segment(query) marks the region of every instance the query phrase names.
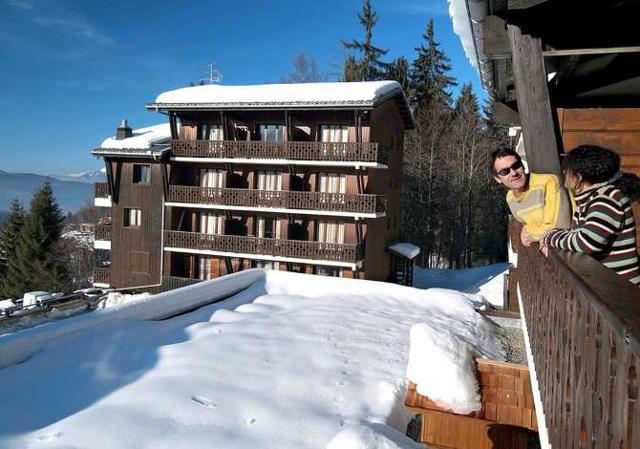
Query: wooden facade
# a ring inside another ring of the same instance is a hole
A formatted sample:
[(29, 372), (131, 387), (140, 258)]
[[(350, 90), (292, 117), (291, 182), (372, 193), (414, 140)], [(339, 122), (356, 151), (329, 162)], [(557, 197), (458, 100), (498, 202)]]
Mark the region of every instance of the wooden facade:
[[(394, 96), (369, 107), (313, 108), (205, 109), (191, 108), (166, 109), (170, 118), (172, 137), (166, 142), (167, 152), (137, 159), (135, 150), (100, 151), (106, 162), (109, 182), (96, 185), (96, 198), (110, 199), (112, 204), (110, 285), (119, 288), (175, 286), (210, 278), (257, 266), (283, 270), (386, 281), (391, 278), (391, 259), (385, 248), (400, 236), (400, 184), (404, 128), (412, 124), (401, 88)], [(151, 181), (143, 185), (135, 182), (135, 165), (151, 165)], [(140, 209), (142, 223), (127, 227), (126, 218), (132, 209)], [(327, 130), (338, 134), (337, 139), (326, 139)]]

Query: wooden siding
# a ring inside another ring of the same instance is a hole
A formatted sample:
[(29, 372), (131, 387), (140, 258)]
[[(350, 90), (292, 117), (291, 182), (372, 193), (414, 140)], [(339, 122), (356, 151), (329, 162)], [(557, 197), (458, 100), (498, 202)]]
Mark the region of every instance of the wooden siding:
[(640, 109), (557, 109), (558, 119), (565, 153), (579, 145), (586, 144), (593, 144), (608, 148), (617, 152), (621, 157), (622, 170), (640, 175)]
[[(118, 288), (161, 284), (160, 262), (162, 255), (162, 228), (163, 198), (162, 163), (150, 163), (148, 159), (135, 161), (127, 160), (125, 161), (108, 161), (112, 166), (113, 173), (120, 171), (118, 188), (119, 192), (117, 201), (112, 203), (111, 248), (111, 286)], [(151, 183), (134, 183), (133, 167), (137, 164), (150, 164), (152, 169)], [(125, 209), (141, 209), (141, 226), (124, 226)]]
[[(366, 241), (364, 268), (364, 278), (369, 279), (383, 281), (389, 280), (391, 275), (391, 256), (385, 251), (388, 245), (399, 238), (401, 219), (401, 190), (404, 124), (395, 100), (390, 100), (378, 106), (371, 113), (371, 140), (377, 142), (389, 149), (387, 169), (383, 170), (367, 168), (367, 192), (373, 194), (385, 194), (387, 198), (386, 211), (386, 217), (381, 219), (367, 219), (364, 228)], [(366, 238), (369, 234), (374, 238)]]

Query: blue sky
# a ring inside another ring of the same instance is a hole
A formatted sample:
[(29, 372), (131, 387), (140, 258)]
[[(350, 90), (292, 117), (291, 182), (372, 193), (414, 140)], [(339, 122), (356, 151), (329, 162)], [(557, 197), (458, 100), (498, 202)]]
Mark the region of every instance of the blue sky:
[[(303, 52), (314, 57), (323, 70), (336, 72), (344, 56), (339, 39), (362, 38), (363, 33), (356, 16), (362, 6), (362, 0), (291, 1), (221, 0), (86, 1), (82, 0), (0, 0), (0, 131), (2, 135), (0, 169), (12, 172), (59, 174), (101, 167), (101, 162), (90, 155), (90, 150), (112, 135), (121, 118), (127, 118), (134, 128), (164, 122), (165, 116), (146, 111), (145, 106), (161, 92), (185, 86), (204, 77), (210, 62), (224, 74), (223, 84), (255, 84), (277, 81), (290, 72), (294, 55)], [(388, 60), (403, 55), (412, 61), (429, 18), (434, 17), (437, 38), (451, 59), (454, 75), (460, 83), (472, 81), (476, 91), (483, 98), (477, 73), (468, 63), (459, 40), (453, 32), (445, 0), (371, 0), (380, 21), (374, 31), (374, 44), (389, 50)]]

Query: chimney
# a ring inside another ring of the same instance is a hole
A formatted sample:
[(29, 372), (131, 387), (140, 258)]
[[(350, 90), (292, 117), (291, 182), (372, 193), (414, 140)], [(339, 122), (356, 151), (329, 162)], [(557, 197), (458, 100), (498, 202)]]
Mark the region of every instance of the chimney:
[(133, 133), (132, 134), (132, 129), (129, 127), (126, 119), (123, 119), (120, 125), (117, 129), (116, 134), (116, 140), (122, 140), (129, 137), (132, 137)]

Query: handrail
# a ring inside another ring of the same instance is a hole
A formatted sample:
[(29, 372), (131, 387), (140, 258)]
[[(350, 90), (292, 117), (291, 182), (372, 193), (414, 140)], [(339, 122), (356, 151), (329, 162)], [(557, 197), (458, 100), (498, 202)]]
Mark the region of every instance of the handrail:
[(518, 278), (526, 323), (551, 445), (559, 449), (579, 447), (633, 448), (640, 447), (640, 403), (638, 395), (640, 364), (640, 289), (587, 255), (551, 249), (546, 259), (535, 244), (530, 247), (518, 247)]
[(240, 206), (258, 208), (278, 208), (331, 211), (349, 213), (365, 213), (372, 214), (385, 212), (386, 197), (380, 195), (366, 194), (343, 194), (339, 193), (271, 190), (207, 187), (172, 185), (169, 188), (169, 202), (182, 202), (194, 204)]
[(94, 185), (95, 194), (95, 198), (108, 198), (109, 195), (108, 186), (107, 182), (95, 182)]
[(171, 150), (174, 156), (185, 157), (263, 159), (305, 160), (320, 161), (373, 163), (387, 164), (388, 150), (386, 146), (373, 142), (326, 142), (304, 141), (271, 142), (255, 141), (218, 141), (173, 139), (171, 143)]
[(250, 236), (220, 235), (169, 230), (164, 232), (165, 247), (172, 247), (186, 249), (250, 254), (303, 259), (345, 262), (354, 264), (363, 259), (364, 246), (360, 244), (327, 243), (299, 240), (292, 240), (254, 237)]

